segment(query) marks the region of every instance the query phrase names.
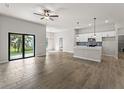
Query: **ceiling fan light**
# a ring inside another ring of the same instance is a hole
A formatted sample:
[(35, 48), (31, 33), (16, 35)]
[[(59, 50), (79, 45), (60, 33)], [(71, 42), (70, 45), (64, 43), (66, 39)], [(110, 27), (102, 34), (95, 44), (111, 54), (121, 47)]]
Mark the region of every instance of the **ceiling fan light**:
[(49, 20), (49, 17), (44, 17), (48, 20)]
[(88, 24), (88, 26), (91, 26), (93, 24)]

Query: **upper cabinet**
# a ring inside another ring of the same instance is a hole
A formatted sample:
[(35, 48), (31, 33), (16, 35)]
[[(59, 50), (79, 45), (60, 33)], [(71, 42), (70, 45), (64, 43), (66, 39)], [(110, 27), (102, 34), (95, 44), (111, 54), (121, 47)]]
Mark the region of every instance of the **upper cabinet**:
[(100, 33), (102, 34), (102, 37), (115, 37), (116, 36), (116, 32), (115, 31), (111, 31), (109, 32), (104, 32)]
[[(115, 29), (115, 25), (112, 23), (109, 23), (105, 24), (98, 24), (96, 28), (96, 40), (97, 42), (101, 42), (103, 37), (115, 37), (116, 35)], [(87, 42), (88, 40), (88, 38), (92, 38), (94, 34), (93, 33), (93, 26), (89, 27), (85, 27), (78, 29), (75, 30), (76, 40), (78, 42)]]
[[(102, 42), (102, 37), (115, 37), (116, 35), (115, 31), (111, 31), (107, 32), (102, 32), (96, 33), (96, 41), (98, 42)], [(93, 33), (88, 33), (86, 34), (77, 34), (76, 37), (76, 42), (88, 42), (88, 38), (92, 38), (93, 37)]]

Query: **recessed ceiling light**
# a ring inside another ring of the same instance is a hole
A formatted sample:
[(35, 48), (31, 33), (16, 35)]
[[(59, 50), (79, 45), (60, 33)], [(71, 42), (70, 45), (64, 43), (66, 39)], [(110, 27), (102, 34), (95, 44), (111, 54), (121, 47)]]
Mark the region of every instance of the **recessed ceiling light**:
[(110, 20), (105, 20), (105, 23), (108, 23), (109, 21)]
[(93, 24), (88, 24), (90, 26)]

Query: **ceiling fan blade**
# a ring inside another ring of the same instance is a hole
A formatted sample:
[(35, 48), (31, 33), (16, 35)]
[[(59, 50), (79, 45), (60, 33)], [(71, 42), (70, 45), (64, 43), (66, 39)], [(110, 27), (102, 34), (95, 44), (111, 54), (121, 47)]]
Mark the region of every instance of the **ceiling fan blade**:
[(43, 20), (45, 18), (43, 17), (39, 19)]
[(33, 14), (41, 16), (45, 16), (44, 15), (37, 13), (33, 13)]
[(50, 18), (48, 18), (52, 21), (54, 21), (54, 19)]
[(50, 17), (59, 17), (59, 15), (50, 15)]

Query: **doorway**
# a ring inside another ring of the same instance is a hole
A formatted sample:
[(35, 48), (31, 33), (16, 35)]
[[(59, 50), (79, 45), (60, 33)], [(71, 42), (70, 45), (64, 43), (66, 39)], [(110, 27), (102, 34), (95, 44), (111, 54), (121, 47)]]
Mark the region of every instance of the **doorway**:
[(59, 38), (59, 50), (62, 51), (63, 51), (63, 38)]
[(8, 50), (9, 54), (8, 52), (9, 56), (7, 57), (9, 57), (9, 61), (20, 59), (29, 58), (30, 57), (34, 57), (35, 55), (35, 35), (27, 34), (13, 33), (9, 33), (9, 37), (7, 38), (9, 38), (8, 43), (9, 47), (8, 48), (9, 52)]

